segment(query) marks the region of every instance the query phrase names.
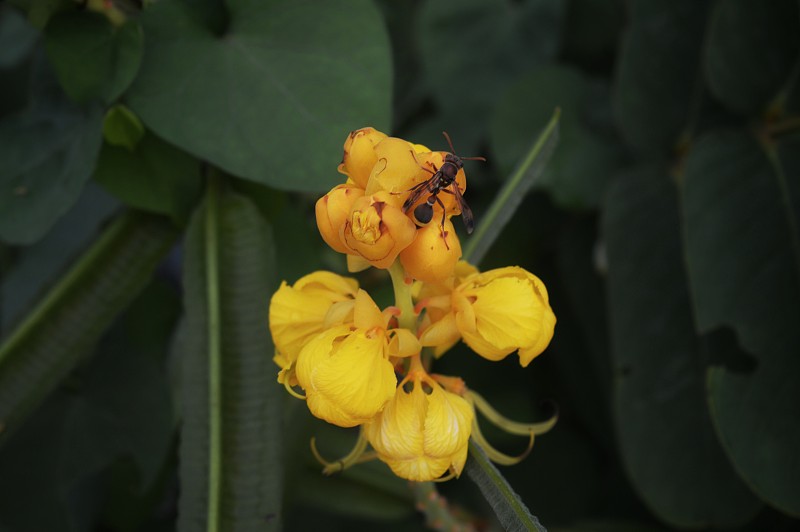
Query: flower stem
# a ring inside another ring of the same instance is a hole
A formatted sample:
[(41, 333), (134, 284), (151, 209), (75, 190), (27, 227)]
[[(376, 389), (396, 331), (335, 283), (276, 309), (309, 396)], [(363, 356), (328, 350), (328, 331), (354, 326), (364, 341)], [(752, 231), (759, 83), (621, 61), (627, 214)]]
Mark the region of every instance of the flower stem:
[(219, 177), (212, 170), (208, 177), (206, 196), (205, 245), (207, 305), (209, 364), (209, 456), (208, 531), (215, 531), (219, 529), (220, 502), (221, 496), (219, 491), (222, 475), (221, 444), (222, 440), (221, 431), (221, 318), (219, 306), (220, 298), (218, 279), (219, 271), (219, 249), (218, 232), (219, 214), (218, 197), (220, 188)]
[(411, 294), (411, 285), (406, 283), (406, 273), (399, 261), (395, 261), (389, 269), (395, 297), (395, 305), (401, 312), (398, 321), (399, 327), (416, 332), (416, 316)]

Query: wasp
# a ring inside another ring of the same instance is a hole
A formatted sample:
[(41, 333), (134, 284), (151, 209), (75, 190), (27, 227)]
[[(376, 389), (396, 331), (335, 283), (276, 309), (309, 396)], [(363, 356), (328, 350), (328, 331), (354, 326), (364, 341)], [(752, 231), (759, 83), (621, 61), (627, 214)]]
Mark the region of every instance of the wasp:
[[(425, 194), (429, 194), (427, 200), (417, 206), (414, 210), (414, 217), (422, 224), (426, 224), (432, 219), (434, 203), (438, 203), (442, 208), (442, 228), (444, 228), (446, 209), (438, 194), (445, 193), (453, 195), (460, 210), (467, 233), (471, 234), (474, 228), (474, 220), (472, 212), (463, 197), (458, 185), (455, 181), (457, 173), (464, 165), (463, 161), (468, 160), (486, 161), (485, 157), (461, 157), (457, 156), (451, 140), (447, 132), (442, 132), (452, 152), (445, 155), (444, 161), (439, 169), (433, 163), (428, 163), (433, 169), (418, 163), (420, 167), (432, 174), (430, 178), (409, 189), (410, 194), (402, 206), (403, 213), (407, 213), (412, 206)], [(412, 149), (412, 156), (417, 159)]]

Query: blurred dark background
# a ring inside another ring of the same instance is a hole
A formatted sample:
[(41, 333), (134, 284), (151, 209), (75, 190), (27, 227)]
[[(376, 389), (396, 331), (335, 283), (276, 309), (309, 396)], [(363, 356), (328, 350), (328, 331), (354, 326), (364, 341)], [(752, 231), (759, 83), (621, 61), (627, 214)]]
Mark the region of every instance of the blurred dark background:
[[(441, 130), (448, 131), (460, 156), (486, 156), (488, 163), (467, 163), (468, 199), (477, 221), (558, 106), (562, 110), (558, 145), (546, 169), (480, 265), (482, 270), (516, 264), (538, 275), (546, 284), (558, 322), (552, 345), (527, 368), (521, 369), (515, 356), (492, 364), (459, 345), (434, 364), (436, 372), (460, 376), (503, 414), (520, 422), (541, 419), (550, 400), (559, 407), (559, 421), (521, 464), (500, 469), (530, 509), (552, 531), (713, 530), (800, 531), (800, 388), (792, 382), (800, 367), (800, 88), (800, 6), (796, 0), (386, 0), (338, 4), (339, 18), (357, 17), (368, 37), (351, 84), (330, 92), (365, 87), (349, 105), (370, 107), (349, 129), (370, 125), (438, 151), (448, 149)], [(16, 212), (21, 180), (39, 154), (16, 137), (62, 146), (83, 138), (85, 123), (52, 105), (38, 110), (61, 125), (56, 137), (28, 127), (18, 110), (32, 107), (41, 88), (30, 79), (45, 57), (72, 101), (78, 89), (63, 81), (69, 48), (53, 28), (57, 17), (94, 14), (92, 3), (21, 0), (0, 4), (0, 264), (0, 329), (6, 342), (29, 311), (124, 206), (169, 216), (177, 229), (186, 228), (203, 192), (202, 176), (208, 160), (222, 169), (227, 189), (248, 199), (272, 230), (275, 268), (270, 287), (322, 268), (345, 273), (343, 257), (326, 248), (315, 230), (313, 206), (318, 196), (343, 178), (334, 171), (348, 129), (305, 132), (283, 108), (263, 111), (276, 120), (242, 124), (220, 153), (204, 144), (202, 125), (217, 119), (190, 90), (179, 124), (148, 98), (166, 86), (147, 63), (154, 41), (169, 54), (167, 35), (187, 30), (164, 9), (158, 24), (144, 18), (144, 62), (131, 87), (106, 93), (104, 110), (120, 102), (135, 116), (109, 126), (78, 187), (54, 182), (51, 202)], [(0, 531), (175, 530), (178, 510), (183, 364), (176, 331), (186, 319), (185, 266), (192, 245), (174, 235), (153, 269), (97, 343), (83, 344), (0, 443)], [(303, 404), (276, 391), (284, 424), (269, 428), (280, 440), (286, 456), (271, 473), (283, 487), (283, 527), (288, 530), (417, 530), (425, 527), (410, 490), (380, 463), (365, 464), (334, 477), (322, 477), (307, 444), (313, 435), (325, 457), (346, 454), (356, 435), (311, 418)], [(499, 528), (477, 488), (465, 477), (438, 486), (455, 513), (481, 530)], [(187, 3), (208, 31), (238, 35), (248, 3), (198, 2)], [(276, 158), (281, 145), (320, 141), (325, 146), (308, 157), (277, 161), (285, 174), (256, 160), (259, 149)], [(135, 161), (122, 155), (109, 129), (140, 128)], [(214, 53), (198, 46), (189, 85), (217, 72)], [(47, 159), (64, 183), (74, 183), (72, 147)], [(520, 453), (526, 443), (485, 426), (486, 437), (505, 453)], [(364, 289), (389, 297), (388, 275), (373, 270), (358, 276)], [(317, 39), (334, 43), (349, 31), (323, 17)], [(298, 83), (324, 87), (328, 81), (298, 65)], [(261, 113), (259, 103), (231, 105), (231, 117)], [(115, 4), (119, 12), (135, 21), (141, 5)], [(264, 28), (302, 50), (303, 36), (287, 37), (265, 23)], [(0, 380), (12, 371), (10, 349), (0, 359)], [(273, 526), (276, 516), (266, 512), (254, 528)], [(246, 75), (234, 96), (247, 99)], [(302, 1), (297, 9), (313, 13), (317, 5)], [(270, 362), (265, 386), (276, 386)]]

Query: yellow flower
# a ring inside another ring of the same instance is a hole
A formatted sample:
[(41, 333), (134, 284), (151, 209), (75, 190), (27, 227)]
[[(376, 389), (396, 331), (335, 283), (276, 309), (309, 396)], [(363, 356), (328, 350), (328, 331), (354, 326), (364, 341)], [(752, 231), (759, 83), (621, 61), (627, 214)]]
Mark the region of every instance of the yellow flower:
[(373, 147), (387, 136), (383, 133), (378, 131), (371, 127), (365, 127), (350, 133), (345, 142), (342, 162), (338, 168), (339, 172), (346, 175), (362, 189), (366, 187), (370, 174), (378, 159)]
[(453, 276), (454, 268), (461, 256), (462, 252), (459, 239), (450, 220), (447, 220), (443, 229), (437, 222), (418, 229), (414, 241), (399, 254), (400, 260), (407, 273), (417, 280), (427, 283), (440, 283)]
[(304, 390), (308, 406), (313, 415), (338, 426), (351, 427), (364, 423), (376, 415), (393, 396), (397, 382), (394, 371), (394, 367), (389, 358), (393, 356), (404, 357), (419, 352), (420, 346), (413, 334), (404, 329), (388, 330), (388, 323), (391, 316), (381, 312), (366, 292), (358, 290), (353, 315), (353, 324), (336, 326), (318, 334), (305, 345), (298, 355), (296, 366), (296, 377), (299, 384)]
[(393, 263), (400, 252), (413, 242), (416, 232), (416, 226), (402, 211), (397, 204), (398, 198), (386, 192), (380, 192), (373, 195), (360, 197), (354, 202), (351, 212), (342, 229), (341, 239), (348, 250), (348, 253), (361, 256), (377, 268), (386, 269)]
[(345, 322), (352, 315), (355, 297), (358, 290), (358, 281), (325, 271), (318, 271), (301, 278), (291, 287), (284, 280), (278, 290), (272, 297), (269, 309), (269, 326), (276, 349), (275, 362), (283, 368), (289, 367), (296, 359), (301, 349), (309, 339), (323, 331), (327, 327)]
[(328, 193), (317, 201), (315, 208), (317, 226), (324, 241), (334, 250), (341, 253), (347, 253), (348, 249), (341, 240), (342, 231), (356, 200), (364, 195), (363, 189), (351, 184), (343, 184), (335, 187)]
[(524, 368), (547, 347), (553, 335), (556, 319), (549, 304), (546, 288), (539, 278), (519, 267), (505, 267), (471, 276), (453, 291), (453, 304), (456, 325), (465, 343), (484, 358), (495, 361), (500, 360), (512, 352), (519, 350), (520, 363)]
[[(379, 458), (387, 464), (397, 476), (414, 481), (431, 481), (439, 478), (449, 470), (453, 476), (459, 476), (464, 466), (467, 454), (469, 438), (474, 415), (471, 406), (461, 397), (445, 390), (429, 377), (418, 375), (412, 379), (413, 389), (408, 393), (402, 385), (397, 387), (395, 395), (382, 412), (364, 426), (366, 438), (375, 450)], [(425, 388), (429, 388), (431, 393), (426, 393)]]
[(465, 261), (460, 261), (455, 264), (452, 277), (441, 283), (435, 283), (417, 284), (415, 298), (418, 302), (416, 311), (419, 313), (425, 307), (425, 315), (420, 327), (420, 345), (434, 347), (434, 354), (437, 358), (442, 355), (461, 339), (461, 335), (457, 327), (452, 309), (452, 294), (455, 287), (459, 285), (467, 278), (479, 272), (477, 268)]
[(447, 295), (447, 285), (441, 285), (424, 295), (418, 306), (427, 308), (425, 328), (420, 337), (421, 346), (435, 346), (437, 357), (461, 338), (473, 350), (486, 359), (497, 361), (518, 350), (521, 364), (524, 368), (546, 348), (553, 336), (556, 318), (549, 304), (546, 288), (539, 278), (519, 267), (506, 267), (468, 276)]

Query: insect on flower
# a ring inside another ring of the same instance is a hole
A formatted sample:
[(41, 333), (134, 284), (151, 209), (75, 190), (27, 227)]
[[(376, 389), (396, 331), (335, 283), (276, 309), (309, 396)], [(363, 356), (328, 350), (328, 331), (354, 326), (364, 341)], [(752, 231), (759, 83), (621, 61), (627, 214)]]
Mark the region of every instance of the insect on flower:
[[(461, 211), (462, 217), (467, 233), (471, 234), (474, 228), (474, 219), (471, 210), (464, 199), (455, 180), (458, 172), (464, 165), (463, 161), (470, 160), (486, 161), (485, 157), (460, 157), (456, 155), (452, 142), (447, 132), (443, 132), (452, 152), (446, 154), (443, 164), (438, 169), (433, 163), (428, 163), (433, 170), (427, 166), (420, 164), (421, 168), (433, 175), (429, 179), (416, 185), (409, 190), (410, 194), (404, 203), (402, 209), (406, 213), (425, 193), (429, 194), (427, 200), (417, 206), (414, 210), (414, 216), (421, 224), (426, 224), (432, 219), (434, 203), (438, 203), (442, 208), (442, 231), (444, 227), (446, 210), (444, 205), (437, 195), (442, 192), (454, 195), (456, 201)], [(416, 157), (412, 149), (412, 156)]]

